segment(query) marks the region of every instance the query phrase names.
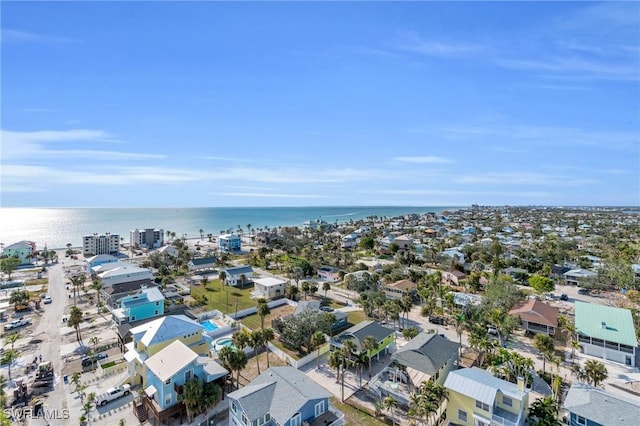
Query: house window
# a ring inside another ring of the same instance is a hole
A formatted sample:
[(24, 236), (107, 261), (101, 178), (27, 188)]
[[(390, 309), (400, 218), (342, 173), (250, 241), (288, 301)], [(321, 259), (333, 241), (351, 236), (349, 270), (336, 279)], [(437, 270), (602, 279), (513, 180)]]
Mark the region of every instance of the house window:
[(165, 381), (165, 385), (167, 385), (171, 384), (171, 378), (170, 378)]
[(315, 417), (319, 417), (321, 415), (325, 412), (325, 406), (324, 401), (325, 400), (321, 401), (315, 405)]
[(248, 419), (244, 413), (243, 412), (241, 418), (244, 425), (248, 425)]
[(458, 410), (458, 419), (466, 424), (467, 420), (467, 415), (466, 411), (459, 409)]
[(132, 322), (135, 321), (136, 317), (135, 316), (131, 316), (131, 320)]
[(154, 312), (154, 316), (155, 314), (157, 316), (158, 314), (158, 310), (155, 310)]
[(512, 399), (503, 395), (502, 400), (504, 405), (510, 407), (512, 407), (513, 403)]
[(159, 301), (157, 301), (155, 302), (156, 306), (159, 306)]
[(584, 417), (577, 415), (576, 416), (576, 422), (578, 425), (582, 425), (585, 426), (586, 424), (586, 419)]
[(301, 426), (301, 415), (302, 414), (298, 413), (291, 418), (290, 422), (290, 426)]
[(170, 403), (171, 405), (172, 398), (171, 394), (169, 394), (165, 396), (165, 406), (169, 405)]
[(475, 403), (476, 408), (480, 409), (484, 411), (489, 412), (490, 410), (488, 404), (484, 403), (480, 401), (476, 400)]
[(189, 370), (185, 372), (185, 383), (189, 381), (192, 377), (192, 370)]
[(235, 402), (232, 402), (231, 404), (231, 408), (233, 412), (233, 413), (237, 413), (237, 406)]

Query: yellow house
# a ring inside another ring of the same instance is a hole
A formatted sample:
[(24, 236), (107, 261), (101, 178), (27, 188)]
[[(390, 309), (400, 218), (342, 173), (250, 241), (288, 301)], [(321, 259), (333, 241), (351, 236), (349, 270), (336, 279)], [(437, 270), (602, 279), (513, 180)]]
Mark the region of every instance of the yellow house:
[(209, 356), (210, 352), (211, 338), (203, 333), (204, 329), (200, 324), (184, 315), (170, 315), (146, 323), (131, 329), (133, 340), (125, 346), (127, 350), (124, 356), (129, 365), (129, 372), (132, 385), (139, 384), (146, 386), (146, 380), (147, 374), (145, 361), (175, 341), (179, 340), (195, 353), (202, 356)]
[(498, 378), (484, 370), (474, 367), (469, 369), (460, 369), (449, 373), (444, 385), (448, 392), (447, 418), (450, 425), (479, 426), (522, 426), (526, 420), (529, 396), (522, 379), (517, 385)]

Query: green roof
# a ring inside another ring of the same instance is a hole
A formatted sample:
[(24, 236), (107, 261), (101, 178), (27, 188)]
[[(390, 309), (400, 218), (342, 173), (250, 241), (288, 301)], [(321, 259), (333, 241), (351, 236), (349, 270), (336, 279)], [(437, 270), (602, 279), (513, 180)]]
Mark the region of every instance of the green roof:
[(636, 338), (633, 320), (630, 310), (626, 309), (575, 301), (575, 324), (579, 333), (591, 337), (636, 347), (638, 343)]

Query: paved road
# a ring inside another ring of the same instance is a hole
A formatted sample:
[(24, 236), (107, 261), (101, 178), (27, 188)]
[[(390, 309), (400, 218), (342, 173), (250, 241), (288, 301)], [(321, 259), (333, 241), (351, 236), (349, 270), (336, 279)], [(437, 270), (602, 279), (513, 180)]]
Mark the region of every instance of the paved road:
[[(62, 320), (68, 301), (62, 262), (48, 267), (48, 293), (52, 299), (52, 303), (44, 306), (44, 312), (34, 334), (34, 338), (42, 339), (39, 350), (44, 360), (52, 360), (56, 376), (53, 390), (47, 394), (44, 400), (44, 408), (61, 412), (68, 408), (67, 391), (61, 374), (63, 363), (60, 351), (61, 338), (60, 331)], [(51, 420), (50, 424), (66, 425), (71, 424), (71, 419), (57, 419)], [(29, 421), (30, 425), (48, 424), (42, 419)], [(59, 258), (64, 259), (64, 252), (60, 251)], [(75, 423), (78, 419), (73, 419)]]

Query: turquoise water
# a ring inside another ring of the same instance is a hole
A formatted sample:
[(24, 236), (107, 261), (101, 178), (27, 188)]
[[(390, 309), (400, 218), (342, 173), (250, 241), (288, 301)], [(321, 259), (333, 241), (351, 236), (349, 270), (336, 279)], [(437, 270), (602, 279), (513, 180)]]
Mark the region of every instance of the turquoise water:
[(210, 321), (208, 320), (200, 323), (200, 325), (202, 325), (206, 332), (211, 332), (219, 328), (218, 327), (218, 326)]
[(218, 340), (214, 342), (213, 347), (215, 352), (217, 352), (224, 347), (229, 347), (233, 349), (234, 347), (232, 343), (232, 339), (230, 338), (225, 338), (227, 337), (219, 339)]
[(236, 231), (239, 225), (246, 232), (248, 224), (254, 229), (267, 227), (290, 226), (302, 226), (304, 221), (320, 219), (330, 223), (342, 223), (351, 220), (365, 219), (370, 216), (385, 217), (389, 218), (411, 213), (439, 212), (456, 207), (403, 207), (397, 206), (383, 207), (373, 206), (364, 207), (265, 207), (243, 208), (109, 208), (102, 209), (80, 208), (0, 208), (0, 242), (6, 245), (23, 240), (35, 241), (40, 249), (46, 244), (48, 248), (64, 248), (68, 242), (75, 247), (82, 246), (82, 235), (108, 232), (122, 236), (125, 243), (129, 243), (129, 231), (138, 228), (158, 228), (175, 232), (178, 237), (196, 238), (200, 236), (199, 230), (203, 229), (205, 236), (210, 233), (217, 235), (228, 229)]

